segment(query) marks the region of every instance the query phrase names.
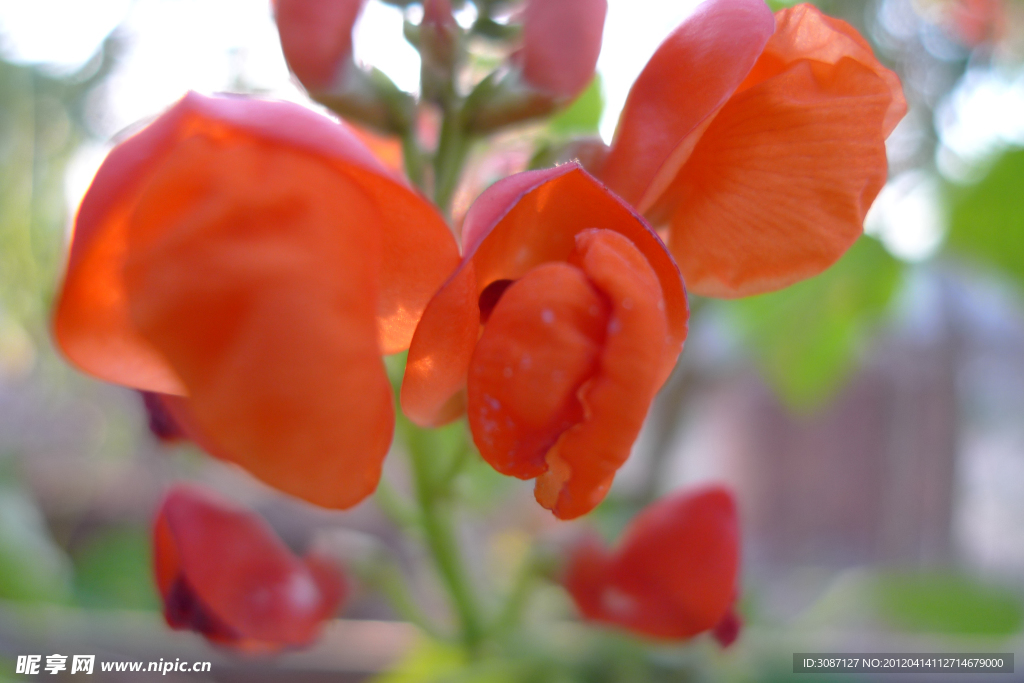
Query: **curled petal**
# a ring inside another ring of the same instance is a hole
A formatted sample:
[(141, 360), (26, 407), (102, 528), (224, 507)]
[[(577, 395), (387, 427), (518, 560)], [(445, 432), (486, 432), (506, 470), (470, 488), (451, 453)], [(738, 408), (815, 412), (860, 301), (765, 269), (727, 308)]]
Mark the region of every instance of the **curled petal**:
[(402, 409), (419, 425), (439, 424), (454, 414), (441, 408), (458, 404), (458, 395), (465, 383), (479, 327), (481, 294), (493, 283), (504, 280), (516, 280), (543, 263), (566, 261), (576, 248), (576, 234), (593, 227), (622, 234), (636, 247), (653, 269), (662, 293), (673, 352), (665, 354), (658, 368), (659, 386), (669, 374), (686, 336), (687, 314), (686, 298), (678, 272), (663, 244), (637, 213), (573, 162), (551, 169), (515, 174), (494, 184), (479, 197), (468, 212), (463, 226), (464, 262), (431, 301), (412, 342), (402, 393)]
[(627, 459), (651, 403), (662, 382), (661, 374), (667, 357), (674, 363), (677, 353), (665, 316), (665, 303), (656, 274), (639, 250), (623, 235), (609, 231), (591, 229), (577, 235), (577, 248), (571, 258), (586, 274), (595, 288), (608, 300), (610, 307), (606, 335), (595, 370), (578, 392), (583, 418), (565, 431), (546, 456), (547, 471), (537, 479), (536, 499), (561, 519), (571, 519), (589, 512), (604, 498), (616, 472)]
[(314, 90), (330, 87), (338, 76), (340, 66), (352, 55), (352, 29), (365, 0), (273, 0), (274, 12), (283, 51), (289, 67), (303, 85)]
[(572, 99), (581, 93), (592, 79), (600, 51), (607, 6), (606, 0), (528, 0), (523, 14), (523, 47), (520, 56), (524, 79), (536, 88), (561, 98)]
[(643, 201), (652, 186), (668, 182), (690, 154), (693, 139), (728, 99), (748, 74), (773, 32), (774, 24), (771, 12), (762, 0), (707, 0), (662, 43), (632, 86), (621, 115), (611, 151), (602, 168), (602, 180), (627, 201), (644, 210)]
[[(728, 619), (734, 602), (739, 562), (739, 545), (736, 507), (732, 495), (721, 486), (673, 494), (653, 504), (636, 517), (624, 533), (618, 548), (607, 554), (592, 540), (580, 545), (572, 556), (564, 582), (585, 618), (616, 625), (641, 634), (664, 639), (684, 639), (715, 628)], [(736, 635), (726, 631), (739, 624), (728, 623), (722, 626), (723, 636)]]
[(158, 513), (154, 531), (154, 569), (168, 624), (175, 628), (196, 630), (214, 643), (253, 653), (307, 645), (316, 637), (323, 622), (335, 614), (346, 593), (345, 580), (338, 569), (315, 555), (302, 560), (294, 556), (259, 517), (219, 500), (207, 492), (192, 486), (178, 485), (168, 493)]
[(548, 469), (544, 457), (565, 430), (583, 419), (583, 407), (578, 397), (582, 384), (594, 374), (609, 322), (608, 304), (581, 269), (565, 263), (548, 263), (531, 270), (507, 289), (498, 303), (474, 350), (468, 382), (468, 419), (482, 457), (501, 473), (526, 479), (537, 477)]

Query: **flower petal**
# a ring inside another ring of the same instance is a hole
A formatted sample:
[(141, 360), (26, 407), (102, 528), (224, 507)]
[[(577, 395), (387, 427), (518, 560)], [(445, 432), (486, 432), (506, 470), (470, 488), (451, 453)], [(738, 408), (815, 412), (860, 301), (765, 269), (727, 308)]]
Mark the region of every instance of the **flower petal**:
[(739, 89), (741, 91), (780, 73), (801, 60), (810, 60), (834, 65), (844, 58), (851, 58), (874, 72), (887, 85), (891, 98), (883, 120), (882, 137), (887, 137), (906, 113), (907, 105), (899, 78), (876, 59), (868, 42), (847, 22), (824, 14), (811, 4), (801, 4), (775, 13), (776, 29), (757, 62)]
[(583, 407), (576, 394), (593, 373), (604, 341), (609, 314), (608, 304), (580, 269), (562, 262), (539, 265), (506, 289), (487, 324), (473, 353), (468, 380), (468, 419), (481, 456), (502, 474), (528, 479), (541, 475), (547, 468), (544, 457), (564, 431), (583, 418)]
[(609, 572), (609, 582), (625, 594), (636, 597), (641, 609), (629, 617), (633, 628), (655, 636), (670, 638), (684, 638), (714, 628), (729, 611), (735, 599), (739, 560), (739, 534), (735, 502), (730, 492), (722, 487), (713, 486), (705, 489), (670, 496), (649, 507), (634, 520), (624, 534), (624, 541), (615, 554)]
[(728, 99), (753, 66), (773, 31), (773, 17), (763, 0), (707, 0), (661, 44), (633, 85), (623, 109), (611, 151), (602, 168), (602, 180), (627, 201), (643, 210), (642, 200), (659, 177), (668, 182), (686, 159), (692, 146), (684, 144)]
[(561, 519), (572, 519), (588, 512), (603, 499), (617, 470), (627, 459), (654, 396), (663, 381), (663, 367), (674, 365), (679, 349), (669, 332), (661, 286), (654, 270), (641, 252), (623, 235), (607, 230), (589, 229), (576, 236), (577, 247), (571, 261), (580, 267), (594, 286), (609, 302), (611, 309), (605, 338), (595, 372), (578, 392), (583, 418), (563, 433), (546, 456), (547, 471), (538, 478), (535, 493), (538, 502)]
[(864, 215), (885, 181), (887, 167), (882, 129), (891, 101), (890, 86), (871, 69), (848, 57), (833, 64), (807, 60), (799, 61), (784, 72), (738, 93), (715, 117), (665, 196), (676, 203), (672, 210), (669, 243), (689, 288), (705, 296), (738, 297), (774, 290), (819, 273), (837, 260), (861, 233)]
[[(424, 426), (440, 424), (442, 412), (449, 420), (457, 414), (440, 407), (458, 405), (458, 394), (464, 385), (478, 331), (480, 296), (487, 287), (498, 280), (516, 280), (541, 263), (565, 261), (576, 248), (576, 234), (590, 228), (606, 229), (623, 235), (634, 244), (655, 271), (664, 301), (670, 334), (678, 354), (686, 337), (688, 312), (685, 293), (676, 266), (661, 241), (637, 213), (574, 162), (550, 169), (515, 174), (495, 183), (478, 198), (467, 215), (462, 229), (466, 255), (461, 266), (433, 298), (413, 339), (402, 389), (402, 408), (411, 419)], [(676, 359), (667, 356), (659, 370), (660, 384), (669, 375)]]
[(374, 490), (390, 442), (394, 419), (390, 392), (378, 347), (375, 292), (380, 244), (378, 232), (364, 229), (381, 221), (376, 207), (359, 188), (313, 156), (283, 148), (269, 148), (244, 138), (220, 140), (197, 136), (183, 140), (168, 154), (140, 197), (129, 226), (129, 253), (123, 274), (131, 312), (139, 331), (171, 362), (189, 391), (188, 407), (198, 426), (228, 458), (279, 489), (325, 507), (350, 507)]
[(295, 558), (260, 517), (227, 504), (195, 486), (178, 485), (168, 493), (159, 511), (154, 530), (154, 563), (158, 587), (164, 600), (167, 620), (173, 627), (197, 629), (212, 641), (247, 651), (264, 651), (308, 644), (315, 638), (322, 622), (334, 613), (346, 593), (342, 575), (316, 558), (311, 562)]
[(127, 248), (127, 225), (139, 196), (155, 169), (180, 140), (202, 131), (209, 137), (262, 140), (272, 145), (304, 150), (330, 164), (335, 171), (361, 187), (382, 210), (379, 228), (383, 241), (378, 304), (379, 332), (384, 353), (392, 353), (407, 347), (420, 314), (434, 292), (457, 264), (458, 256), (454, 239), (437, 211), (379, 163), (343, 124), (293, 104), (236, 97), (209, 98), (190, 93), (156, 121), (119, 145), (106, 157), (79, 209), (65, 277), (54, 318), (55, 337), (65, 354), (76, 366), (101, 379), (146, 390), (179, 395), (186, 393), (180, 378), (156, 350), (133, 329), (121, 275)]
[(717, 627), (715, 635), (725, 642), (738, 634), (739, 622), (733, 611), (739, 562), (739, 536), (735, 502), (727, 490), (718, 486), (675, 493), (651, 505), (638, 515), (626, 529), (619, 547), (607, 554), (596, 540), (588, 538), (573, 550), (563, 582), (585, 619), (617, 625), (643, 635), (667, 639), (684, 639)]

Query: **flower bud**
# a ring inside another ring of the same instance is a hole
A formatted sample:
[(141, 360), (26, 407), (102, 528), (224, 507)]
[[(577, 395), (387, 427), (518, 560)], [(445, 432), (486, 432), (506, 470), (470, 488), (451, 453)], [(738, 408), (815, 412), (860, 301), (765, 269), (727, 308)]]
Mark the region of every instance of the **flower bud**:
[(592, 78), (600, 51), (607, 4), (606, 0), (527, 0), (523, 22), (523, 46), (519, 56), (525, 81), (536, 88), (566, 100), (572, 100), (584, 90)]
[(307, 89), (319, 90), (332, 86), (342, 73), (341, 68), (352, 54), (352, 29), (365, 0), (273, 0), (274, 10), (283, 52), (289, 67)]
[(614, 625), (642, 635), (663, 639), (686, 639), (708, 630), (725, 647), (738, 637), (740, 622), (733, 612), (739, 563), (739, 536), (736, 507), (732, 494), (721, 486), (712, 487), (675, 493), (650, 505), (634, 519), (613, 551), (606, 551), (597, 539), (589, 539), (576, 547), (570, 560), (564, 583), (585, 619)]
[(170, 490), (159, 510), (154, 530), (154, 568), (167, 622), (173, 628), (197, 631), (213, 643), (249, 652), (264, 652), (309, 644), (316, 637), (322, 623), (333, 616), (345, 597), (346, 585), (341, 570), (317, 554), (297, 559), (263, 520), (252, 513), (229, 504), (196, 487), (180, 485)]

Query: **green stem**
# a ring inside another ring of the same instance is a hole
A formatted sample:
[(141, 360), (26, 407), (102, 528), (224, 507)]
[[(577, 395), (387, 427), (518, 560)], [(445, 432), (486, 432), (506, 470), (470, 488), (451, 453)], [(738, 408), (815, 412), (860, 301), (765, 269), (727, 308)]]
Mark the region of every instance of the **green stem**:
[(427, 546), (433, 558), (442, 581), (451, 599), (460, 624), (460, 639), (470, 657), (474, 657), (479, 653), (484, 633), (481, 612), (471, 587), (470, 578), (463, 562), (456, 536), (448, 486), (439, 487), (431, 472), (431, 453), (415, 442), (415, 434), (411, 434), (412, 438), (407, 440), (413, 467), (417, 499), (420, 509), (420, 518)]
[(535, 584), (542, 574), (543, 567), (536, 556), (532, 553), (524, 561), (522, 566), (517, 574), (498, 614), (488, 630), (488, 635), (499, 637), (520, 622), (523, 613), (528, 603), (528, 599)]
[(434, 161), (434, 201), (445, 217), (451, 219), (451, 204), (473, 141), (462, 125), (461, 106), (448, 106), (445, 111), (436, 155)]
[(399, 568), (392, 562), (387, 562), (377, 567), (372, 583), (386, 598), (399, 617), (417, 626), (431, 637), (442, 641), (445, 637), (426, 616), (410, 593), (404, 576)]

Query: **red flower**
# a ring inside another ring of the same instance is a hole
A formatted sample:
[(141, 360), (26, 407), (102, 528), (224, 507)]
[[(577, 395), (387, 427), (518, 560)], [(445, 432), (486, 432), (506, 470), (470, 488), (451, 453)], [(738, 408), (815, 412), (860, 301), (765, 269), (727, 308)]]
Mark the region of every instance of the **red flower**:
[(539, 90), (562, 99), (571, 100), (581, 93), (592, 80), (600, 51), (607, 6), (606, 0), (527, 0), (523, 16), (523, 47), (518, 56), (525, 81)]
[(342, 74), (342, 69), (350, 60), (352, 52), (352, 29), (365, 0), (272, 0), (283, 52), (289, 67), (307, 89), (319, 90), (331, 87)]
[(346, 584), (339, 570), (325, 560), (312, 555), (300, 560), (293, 555), (263, 520), (251, 513), (228, 504), (195, 486), (177, 485), (167, 494), (158, 513), (154, 531), (154, 565), (157, 584), (164, 603), (164, 619), (175, 629), (195, 630), (216, 644), (251, 652), (270, 651), (309, 644), (315, 639), (323, 622), (334, 616), (346, 593)]
[(762, 0), (708, 0), (659, 47), (633, 86), (622, 113), (614, 142), (599, 172), (609, 187), (639, 209), (655, 226), (667, 229), (667, 242), (690, 290), (707, 296), (738, 297), (777, 289), (818, 273), (836, 261), (861, 233), (864, 215), (884, 183), (887, 171), (884, 141), (907, 109), (898, 78), (875, 59), (868, 44), (852, 27), (805, 4), (780, 11), (774, 19)]
[(278, 489), (326, 507), (350, 507), (374, 491), (393, 432), (393, 398), (380, 355), (406, 349), (424, 305), (458, 260), (454, 239), (438, 212), (377, 162), (344, 125), (292, 104), (234, 97), (210, 98), (190, 94), (149, 126), (114, 149), (99, 170), (78, 212), (67, 272), (56, 311), (55, 335), (66, 356), (83, 370), (102, 379), (146, 390), (187, 397), (175, 406), (175, 417), (191, 436), (219, 456), (236, 463)]
[(591, 539), (577, 547), (571, 557), (564, 583), (585, 619), (616, 625), (640, 634), (665, 639), (684, 639), (714, 628), (716, 637), (726, 646), (738, 635), (739, 622), (732, 610), (735, 599), (739, 560), (739, 537), (735, 501), (727, 490), (717, 486), (698, 490), (675, 493), (651, 505), (638, 515), (626, 530), (618, 547), (609, 554), (596, 540)]
[(555, 168), (513, 175), (493, 185), (475, 201), (464, 221), (465, 256), (461, 265), (429, 303), (412, 342), (401, 395), (404, 412), (419, 425), (437, 425), (454, 418), (468, 407), (469, 423), (481, 455), (500, 472), (522, 478), (537, 478), (536, 499), (563, 520), (589, 512), (604, 496), (616, 472), (628, 456), (652, 398), (673, 367), (686, 335), (687, 306), (678, 271), (663, 245), (642, 218), (574, 163)]

